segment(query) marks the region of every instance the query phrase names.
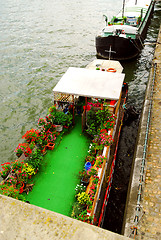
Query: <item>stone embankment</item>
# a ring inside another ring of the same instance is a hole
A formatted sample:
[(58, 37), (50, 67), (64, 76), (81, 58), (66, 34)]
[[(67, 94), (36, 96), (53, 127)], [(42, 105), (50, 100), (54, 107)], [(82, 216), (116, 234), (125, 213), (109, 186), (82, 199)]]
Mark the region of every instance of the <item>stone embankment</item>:
[(0, 195), (0, 240), (60, 240), (64, 239), (65, 240), (101, 240), (125, 240), (129, 238), (111, 232), (74, 219), (65, 216), (42, 208), (7, 197), (3, 195)]
[(153, 239), (160, 240), (161, 238), (161, 25), (160, 30), (158, 36), (154, 57), (147, 88), (143, 110), (139, 129), (137, 146), (134, 159), (133, 173), (131, 174), (132, 178), (130, 183), (124, 225), (123, 231), (124, 235), (134, 239), (153, 240)]

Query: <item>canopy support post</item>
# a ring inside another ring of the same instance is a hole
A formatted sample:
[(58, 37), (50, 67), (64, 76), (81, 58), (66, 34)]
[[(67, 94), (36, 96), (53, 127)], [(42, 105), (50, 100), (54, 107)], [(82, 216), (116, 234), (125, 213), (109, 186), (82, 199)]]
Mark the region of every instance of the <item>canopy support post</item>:
[(72, 95), (73, 105), (73, 126), (75, 123), (74, 110), (74, 95)]

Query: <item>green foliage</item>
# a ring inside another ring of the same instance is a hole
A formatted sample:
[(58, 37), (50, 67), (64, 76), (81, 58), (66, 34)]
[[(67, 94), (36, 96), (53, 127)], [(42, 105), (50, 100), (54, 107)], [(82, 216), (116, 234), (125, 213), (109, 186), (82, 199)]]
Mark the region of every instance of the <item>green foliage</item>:
[(49, 113), (57, 112), (56, 111), (56, 107), (54, 105), (49, 108)]
[(25, 201), (25, 197), (19, 193), (19, 189), (16, 189), (13, 185), (9, 185), (6, 183), (5, 183), (1, 185), (0, 183), (0, 194), (6, 195), (6, 196), (10, 197), (23, 201)]
[(102, 165), (104, 161), (105, 159), (106, 161), (106, 157), (104, 157), (101, 155), (99, 156), (97, 156), (95, 164), (96, 167), (100, 168)]
[(91, 164), (94, 163), (95, 159), (95, 156), (93, 155), (89, 155), (87, 156), (86, 157), (86, 162), (90, 162)]
[(32, 152), (31, 156), (30, 154), (28, 161), (26, 162), (34, 168), (34, 170), (39, 169), (41, 164), (42, 164), (43, 156), (41, 152), (41, 150), (35, 148)]
[(90, 176), (86, 170), (82, 170), (84, 171), (79, 171), (79, 175), (81, 179), (82, 178), (84, 181), (88, 181), (90, 177)]
[(84, 206), (82, 206), (78, 201), (73, 204), (73, 208), (72, 212), (71, 217), (76, 218), (80, 213), (81, 215), (82, 210), (83, 212)]
[(5, 162), (7, 163), (1, 164), (2, 168), (2, 170), (0, 172), (2, 178), (5, 179), (8, 175), (11, 169), (11, 163), (9, 162)]
[(51, 107), (50, 109), (49, 107), (49, 111), (50, 113), (49, 118), (52, 122), (54, 124), (58, 125), (69, 126), (72, 122), (72, 114), (70, 112), (67, 114), (66, 114), (62, 111), (55, 110), (57, 109), (55, 107)]
[(109, 119), (111, 115), (109, 112), (108, 108), (101, 109), (97, 111), (94, 110), (94, 108), (91, 108), (91, 110), (89, 110), (87, 117), (87, 123), (88, 127), (87, 132), (91, 135), (93, 136), (98, 134), (100, 129), (104, 127), (104, 123), (105, 125), (106, 123)]
[(97, 170), (95, 168), (91, 168), (89, 171), (89, 175), (92, 176), (98, 175), (97, 174)]
[(93, 219), (93, 217), (87, 215), (87, 210), (85, 210), (81, 212), (77, 218), (78, 220), (89, 223), (92, 223)]

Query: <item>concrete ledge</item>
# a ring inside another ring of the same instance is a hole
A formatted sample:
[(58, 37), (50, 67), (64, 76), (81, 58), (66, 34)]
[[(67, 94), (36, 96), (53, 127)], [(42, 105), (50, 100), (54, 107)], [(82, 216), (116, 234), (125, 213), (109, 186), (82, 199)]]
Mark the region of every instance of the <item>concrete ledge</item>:
[(71, 240), (95, 240), (99, 239), (104, 240), (110, 239), (111, 240), (117, 240), (130, 239), (128, 238), (111, 232), (100, 228), (95, 226), (90, 225), (54, 212), (49, 211), (39, 207), (32, 205), (1, 195), (0, 196), (0, 240), (42, 240), (56, 240), (60, 239)]
[(136, 205), (137, 201), (137, 197), (139, 182), (140, 171), (142, 162), (142, 158), (135, 158), (135, 161), (131, 184), (129, 199), (128, 206), (128, 210), (126, 216), (125, 232), (123, 233), (127, 236), (130, 237), (131, 231), (132, 233), (131, 227), (133, 227), (134, 223)]

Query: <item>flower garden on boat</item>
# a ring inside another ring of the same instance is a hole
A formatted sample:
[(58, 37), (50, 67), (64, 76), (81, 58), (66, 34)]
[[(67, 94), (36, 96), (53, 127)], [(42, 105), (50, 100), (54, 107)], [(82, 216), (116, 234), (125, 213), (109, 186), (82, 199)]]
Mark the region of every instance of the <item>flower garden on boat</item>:
[(55, 145), (55, 141), (57, 137), (60, 133), (56, 129), (58, 123), (67, 126), (71, 125), (72, 121), (71, 114), (66, 114), (62, 112), (59, 114), (56, 109), (53, 105), (49, 110), (49, 114), (44, 118), (40, 118), (38, 121), (38, 129), (32, 129), (27, 131), (21, 138), (24, 139), (24, 143), (19, 143), (15, 150), (16, 156), (19, 158), (12, 162), (8, 162), (1, 164), (2, 169), (0, 172), (0, 174), (3, 180), (0, 184), (0, 193), (17, 199), (25, 201), (25, 196), (21, 194), (24, 192), (28, 193), (32, 189), (33, 185), (31, 181), (32, 176), (36, 174), (40, 169), (40, 167), (43, 162), (43, 156), (46, 152), (47, 149), (53, 149)]
[[(72, 115), (57, 111), (54, 106), (49, 109), (49, 114), (44, 118), (40, 118), (38, 121), (38, 129), (32, 129), (27, 131), (21, 138), (24, 139), (24, 143), (20, 143), (14, 151), (19, 158), (9, 164), (9, 162), (2, 164), (2, 170), (0, 173), (3, 180), (0, 185), (0, 193), (21, 200), (25, 201), (25, 197), (24, 192), (28, 193), (33, 188), (32, 178), (40, 169), (41, 164), (43, 164), (43, 156), (47, 149), (54, 149), (48, 146), (54, 145), (59, 133), (56, 129), (58, 124), (68, 127), (72, 124)], [(115, 124), (115, 118), (112, 113), (110, 113), (107, 107), (103, 107), (98, 101), (93, 103), (89, 102), (86, 107), (87, 109), (87, 125), (86, 131), (91, 137), (91, 143), (85, 159), (85, 168), (78, 173), (80, 177), (80, 184), (77, 185), (75, 189), (76, 192), (71, 217), (90, 223), (93, 223), (94, 219), (94, 208), (100, 182), (102, 171), (105, 165), (107, 157), (103, 155), (103, 148), (109, 146), (113, 143), (112, 134), (112, 129)]]
[[(79, 220), (93, 224), (95, 221), (94, 213), (94, 209), (96, 201), (98, 194), (102, 171), (105, 165), (107, 158), (106, 156), (103, 156), (103, 148), (109, 146), (113, 143), (113, 139), (111, 133), (113, 128), (115, 124), (115, 118), (109, 111), (107, 107), (103, 108), (99, 102), (93, 103), (87, 103), (87, 125), (88, 127), (86, 131), (92, 136), (92, 141), (89, 147), (88, 155), (86, 157), (85, 162), (86, 160), (85, 168), (79, 173), (81, 180), (81, 185), (77, 185), (75, 191), (76, 189), (76, 196), (75, 194), (76, 200), (73, 205), (73, 209), (71, 217), (75, 218)], [(90, 162), (91, 167), (88, 169), (86, 168), (86, 164)]]

